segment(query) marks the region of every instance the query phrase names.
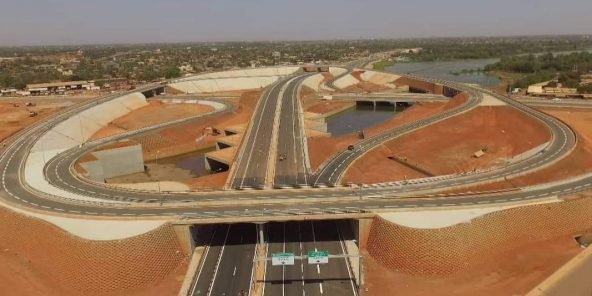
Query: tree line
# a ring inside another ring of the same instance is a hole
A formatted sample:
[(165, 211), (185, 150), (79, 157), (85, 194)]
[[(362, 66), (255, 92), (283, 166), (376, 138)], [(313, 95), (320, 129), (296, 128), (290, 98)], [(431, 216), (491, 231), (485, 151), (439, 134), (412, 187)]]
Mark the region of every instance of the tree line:
[(555, 79), (565, 87), (572, 88), (578, 88), (582, 91), (587, 91), (592, 87), (585, 85), (580, 85), (582, 75), (592, 73), (592, 53), (588, 52), (575, 52), (567, 54), (556, 54), (548, 53), (540, 55), (523, 55), (503, 57), (496, 63), (485, 66), (485, 71), (496, 71), (525, 74), (525, 76), (514, 83), (513, 87), (521, 88), (525, 88), (529, 85)]

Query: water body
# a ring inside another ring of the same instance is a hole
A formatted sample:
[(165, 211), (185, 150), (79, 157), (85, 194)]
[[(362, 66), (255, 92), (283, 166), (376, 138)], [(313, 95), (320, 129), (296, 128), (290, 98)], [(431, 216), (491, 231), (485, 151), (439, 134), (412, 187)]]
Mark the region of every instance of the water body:
[[(457, 75), (451, 73), (459, 73), (463, 70), (474, 70), (483, 69), (486, 65), (498, 62), (499, 58), (491, 59), (476, 59), (441, 62), (421, 62), (399, 63), (389, 67), (385, 68), (385, 71), (397, 74), (414, 74), (427, 77), (465, 83), (478, 84), (485, 87), (489, 87), (498, 85), (502, 82), (496, 77), (483, 72), (465, 73)], [(576, 52), (587, 52), (592, 53), (592, 49), (582, 49), (584, 50), (564, 51), (553, 52), (554, 55), (563, 54), (568, 54)], [(535, 53), (535, 57), (546, 53)]]
[(385, 69), (385, 71), (397, 74), (414, 74), (432, 78), (465, 83), (478, 84), (485, 87), (496, 86), (502, 82), (496, 77), (483, 72), (464, 73), (457, 75), (451, 74), (460, 72), (463, 70), (474, 70), (483, 69), (486, 65), (496, 63), (500, 59), (474, 59), (472, 60), (464, 60), (441, 62), (420, 62), (398, 63)]
[(175, 167), (189, 171), (193, 177), (198, 177), (212, 174), (212, 172), (207, 170), (205, 166), (205, 154), (215, 150), (215, 148), (208, 148), (197, 151), (176, 156), (162, 159), (158, 160), (159, 164), (171, 164), (175, 165)]
[(379, 110), (375, 111), (371, 110), (360, 109), (353, 107), (345, 111), (337, 114), (326, 119), (327, 125), (327, 130), (331, 133), (332, 137), (336, 137), (347, 134), (360, 131), (367, 128), (383, 122), (388, 119), (398, 114), (392, 110), (391, 111)]

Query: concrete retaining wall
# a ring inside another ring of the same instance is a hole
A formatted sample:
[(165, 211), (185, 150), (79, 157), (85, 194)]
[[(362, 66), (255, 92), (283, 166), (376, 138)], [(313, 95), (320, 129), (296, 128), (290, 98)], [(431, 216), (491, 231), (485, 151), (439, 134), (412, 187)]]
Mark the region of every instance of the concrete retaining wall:
[(143, 94), (139, 93), (134, 93), (97, 105), (78, 114), (60, 123), (45, 134), (38, 141), (32, 148), (25, 164), (24, 176), (27, 183), (34, 189), (48, 194), (62, 197), (65, 199), (71, 199), (80, 201), (99, 202), (104, 202), (105, 200), (71, 193), (53, 186), (46, 181), (43, 172), (43, 168), (46, 162), (58, 154), (69, 149), (82, 144), (87, 140), (96, 132), (110, 122), (134, 110), (142, 107), (148, 105)]
[(336, 77), (341, 75), (347, 72), (348, 70), (344, 68), (335, 67), (331, 67), (330, 66), (329, 71), (332, 75)]
[(351, 86), (355, 85), (359, 83), (359, 82), (360, 81), (350, 74), (348, 74), (338, 79), (333, 83), (335, 87), (336, 87), (340, 89), (344, 89)]
[(231, 91), (263, 88), (279, 80), (280, 76), (261, 76), (259, 77), (248, 77), (226, 78), (219, 78), (199, 80), (188, 80), (176, 83), (170, 85), (170, 87), (177, 89), (185, 93), (193, 94), (196, 93), (208, 93), (226, 91)]
[(285, 76), (290, 75), (300, 70), (300, 67), (296, 66), (288, 66), (286, 67), (270, 67), (264, 68), (242, 69), (211, 73), (201, 74), (193, 76), (182, 78), (176, 81), (186, 81), (203, 79), (220, 78), (250, 77), (275, 76)]
[(127, 175), (144, 171), (144, 165), (142, 148), (140, 144), (131, 146), (93, 152), (92, 154), (97, 158), (97, 160), (81, 164), (90, 175), (91, 179), (98, 182), (102, 182), (106, 179), (121, 176)]
[(324, 76), (321, 74), (315, 74), (305, 79), (302, 83), (302, 85), (306, 86), (318, 92), (319, 91), (321, 82), (324, 80)]
[(394, 81), (394, 85), (401, 86), (409, 86), (411, 89), (422, 90), (428, 93), (442, 95), (443, 93), (443, 89), (442, 85), (438, 85), (430, 82), (418, 80), (412, 78), (406, 77), (402, 77)]
[(435, 229), (420, 229), (401, 226), (378, 217), (372, 224), (368, 241), (367, 250), (374, 258), (387, 268), (410, 274), (426, 276), (444, 276), (473, 269), (488, 264), (495, 264), (496, 255), (511, 251), (522, 246), (543, 243), (547, 240), (584, 233), (590, 230), (592, 226), (589, 213), (592, 208), (592, 197), (573, 200), (521, 207), (496, 212), (462, 223), (447, 227)]
[(515, 156), (512, 158), (512, 162), (516, 162), (524, 160), (533, 156), (539, 153), (545, 149), (550, 145), (549, 141), (544, 143), (520, 154)]
[(361, 74), (361, 78), (365, 81), (366, 81), (381, 85), (392, 85), (392, 82), (400, 78), (402, 76), (398, 76), (398, 75), (385, 73), (372, 71), (365, 71), (365, 72)]
[(592, 247), (589, 247), (558, 270), (534, 289), (527, 294), (527, 296), (562, 296), (566, 295), (575, 296), (587, 296), (592, 295), (592, 283), (590, 280), (590, 275), (592, 275)]

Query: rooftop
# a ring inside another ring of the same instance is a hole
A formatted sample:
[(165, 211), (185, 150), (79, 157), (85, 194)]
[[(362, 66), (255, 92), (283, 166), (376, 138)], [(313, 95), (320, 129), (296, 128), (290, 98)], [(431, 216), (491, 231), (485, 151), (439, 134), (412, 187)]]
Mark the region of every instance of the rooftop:
[(53, 82), (49, 83), (33, 84), (29, 84), (27, 85), (27, 89), (41, 88), (60, 87), (72, 86), (89, 84), (89, 82), (87, 81), (70, 81), (68, 82)]

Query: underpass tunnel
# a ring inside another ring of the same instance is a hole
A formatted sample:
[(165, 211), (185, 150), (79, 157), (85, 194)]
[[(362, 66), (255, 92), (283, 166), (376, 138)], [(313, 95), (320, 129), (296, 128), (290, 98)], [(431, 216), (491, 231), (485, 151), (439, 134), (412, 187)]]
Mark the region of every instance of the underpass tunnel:
[(443, 89), (443, 95), (450, 98), (454, 97), (462, 92), (462, 91), (453, 88), (447, 87), (449, 86), (444, 86)]
[[(251, 289), (250, 285), (264, 287), (265, 295), (281, 295), (282, 290), (295, 294), (317, 295), (319, 288), (327, 295), (357, 295), (360, 277), (362, 273), (359, 246), (359, 238), (365, 235), (357, 232), (365, 228), (360, 224), (362, 220), (350, 219), (320, 220), (274, 221), (254, 223), (190, 225), (192, 241), (197, 253), (201, 254), (201, 262), (187, 272), (194, 273), (194, 293), (189, 295), (201, 295), (205, 293), (230, 295)], [(278, 265), (273, 259), (290, 253), (294, 258), (292, 263)], [(314, 262), (316, 254), (323, 257), (326, 251), (328, 255), (326, 261)]]
[(375, 101), (375, 106), (374, 111), (396, 111), (396, 104), (395, 102), (385, 101)]
[[(343, 219), (339, 220), (318, 220), (296, 221), (287, 221), (252, 223), (208, 224), (197, 224), (187, 226), (191, 234), (191, 246), (198, 247), (211, 245), (211, 237), (217, 232), (238, 228), (245, 231), (239, 231), (240, 235), (247, 233), (250, 238), (248, 241), (258, 243), (263, 239), (264, 244), (267, 244), (281, 241), (290, 243), (301, 242), (321, 242), (336, 241), (336, 237), (342, 240), (350, 240), (359, 246), (360, 231), (364, 231), (364, 227), (359, 224), (365, 220), (348, 219)], [(284, 238), (284, 234), (291, 229), (292, 233)]]
[(165, 93), (165, 86), (159, 86), (161, 87), (154, 88), (154, 89), (142, 92), (142, 93), (146, 98), (146, 99), (161, 95)]
[(416, 87), (409, 86), (409, 93), (421, 93), (425, 94), (426, 93), (430, 93), (424, 89), (423, 89)]
[(232, 146), (227, 144), (220, 141), (218, 141), (216, 142), (217, 150), (221, 150), (232, 147)]
[(356, 110), (362, 110), (383, 111), (387, 111), (398, 112), (403, 111), (412, 105), (412, 103), (408, 102), (385, 101), (375, 100), (356, 100)]
[(395, 105), (395, 112), (401, 112), (414, 105), (410, 102), (396, 102)]
[(374, 101), (370, 101), (358, 100), (356, 102), (356, 110), (375, 110), (375, 103)]
[(229, 164), (216, 160), (210, 157), (206, 157), (205, 159), (205, 163), (206, 169), (212, 172), (224, 172), (229, 170)]

